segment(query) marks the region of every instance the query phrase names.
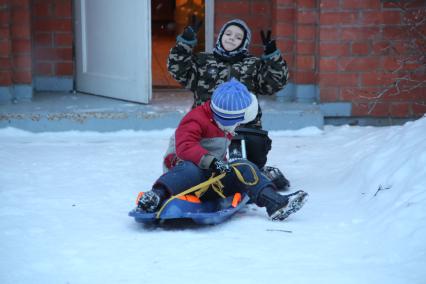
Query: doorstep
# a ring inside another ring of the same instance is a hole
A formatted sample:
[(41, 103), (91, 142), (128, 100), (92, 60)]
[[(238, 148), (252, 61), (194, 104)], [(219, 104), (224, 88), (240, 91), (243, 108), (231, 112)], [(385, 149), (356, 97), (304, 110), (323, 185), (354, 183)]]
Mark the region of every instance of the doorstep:
[[(8, 102), (0, 104), (0, 128), (12, 127), (33, 132), (44, 132), (67, 131), (73, 130), (106, 132), (122, 130), (156, 130), (170, 128), (176, 128), (180, 120), (190, 108), (192, 103), (192, 93), (180, 90), (162, 90), (154, 91), (153, 98), (150, 104), (141, 104), (129, 102), (98, 96), (79, 93), (41, 92), (34, 95), (32, 101), (14, 103)], [(263, 112), (263, 127), (267, 130), (293, 130), (311, 126), (322, 128), (324, 123), (324, 118), (318, 105), (310, 104), (284, 102), (281, 97), (271, 96), (269, 97), (261, 97), (259, 101)]]

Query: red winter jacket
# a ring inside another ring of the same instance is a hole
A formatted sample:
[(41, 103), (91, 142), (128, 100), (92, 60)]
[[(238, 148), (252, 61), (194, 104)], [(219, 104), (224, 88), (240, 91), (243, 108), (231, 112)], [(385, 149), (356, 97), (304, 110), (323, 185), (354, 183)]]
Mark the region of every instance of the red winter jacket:
[(210, 106), (210, 100), (195, 108), (185, 115), (176, 129), (175, 134), (171, 141), (164, 160), (165, 167), (169, 169), (175, 165), (178, 160), (183, 160), (190, 161), (202, 168), (208, 169), (213, 159), (216, 158), (221, 160), (225, 159), (227, 150), (229, 146), (232, 135), (221, 130), (213, 119), (213, 115)]

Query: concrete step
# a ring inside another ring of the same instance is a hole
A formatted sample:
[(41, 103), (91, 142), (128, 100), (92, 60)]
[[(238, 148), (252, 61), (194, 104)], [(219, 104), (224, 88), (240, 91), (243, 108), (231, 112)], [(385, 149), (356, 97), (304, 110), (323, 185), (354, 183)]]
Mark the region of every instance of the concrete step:
[[(169, 128), (175, 128), (185, 113), (190, 109), (192, 102), (192, 96), (189, 92), (177, 91), (154, 93), (154, 97), (149, 105), (138, 104), (109, 98), (79, 93), (74, 94), (64, 93), (37, 93), (31, 102), (19, 102), (15, 104), (9, 102), (0, 104), (0, 128), (13, 127), (33, 132), (49, 132), (73, 130), (107, 132), (127, 129), (138, 130), (153, 130)], [(263, 125), (265, 130), (292, 130), (310, 126), (323, 127), (324, 119), (319, 107), (314, 104), (301, 104), (285, 102), (279, 97), (272, 96), (259, 98), (263, 113)]]

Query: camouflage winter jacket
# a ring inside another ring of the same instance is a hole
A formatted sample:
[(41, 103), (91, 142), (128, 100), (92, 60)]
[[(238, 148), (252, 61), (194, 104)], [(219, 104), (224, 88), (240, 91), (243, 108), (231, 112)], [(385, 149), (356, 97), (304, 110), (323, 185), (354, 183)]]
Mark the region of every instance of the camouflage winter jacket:
[(245, 84), (249, 91), (256, 95), (271, 95), (282, 89), (286, 85), (288, 77), (288, 70), (286, 62), (282, 59), (279, 49), (270, 55), (265, 55), (260, 58), (253, 56), (248, 56), (236, 62), (226, 61), (212, 53), (202, 53), (194, 54), (192, 51), (192, 45), (179, 39), (176, 44), (171, 50), (167, 62), (168, 69), (172, 76), (182, 85), (186, 88), (191, 90), (194, 94), (195, 105), (199, 105), (209, 99), (217, 86), (233, 77)]

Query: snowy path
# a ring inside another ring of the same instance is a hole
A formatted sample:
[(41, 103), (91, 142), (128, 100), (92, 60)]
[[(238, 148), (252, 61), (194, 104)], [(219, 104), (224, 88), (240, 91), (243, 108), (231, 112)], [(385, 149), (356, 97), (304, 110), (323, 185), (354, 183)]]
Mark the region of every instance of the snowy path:
[[(302, 189), (310, 193), (310, 199), (302, 210), (284, 222), (272, 222), (267, 219), (265, 210), (251, 205), (224, 224), (205, 227), (144, 227), (127, 216), (139, 191), (149, 189), (152, 183), (161, 173), (161, 158), (172, 130), (153, 132), (121, 132), (104, 134), (76, 132), (49, 134), (32, 134), (12, 129), (0, 129), (0, 283), (195, 283), (426, 283), (426, 117), (403, 127), (374, 128), (370, 127), (328, 127), (323, 131), (316, 129), (306, 129), (295, 132), (272, 132), (273, 147), (268, 164), (279, 166), (291, 181), (293, 190)], [(385, 189), (377, 192), (380, 185)]]

